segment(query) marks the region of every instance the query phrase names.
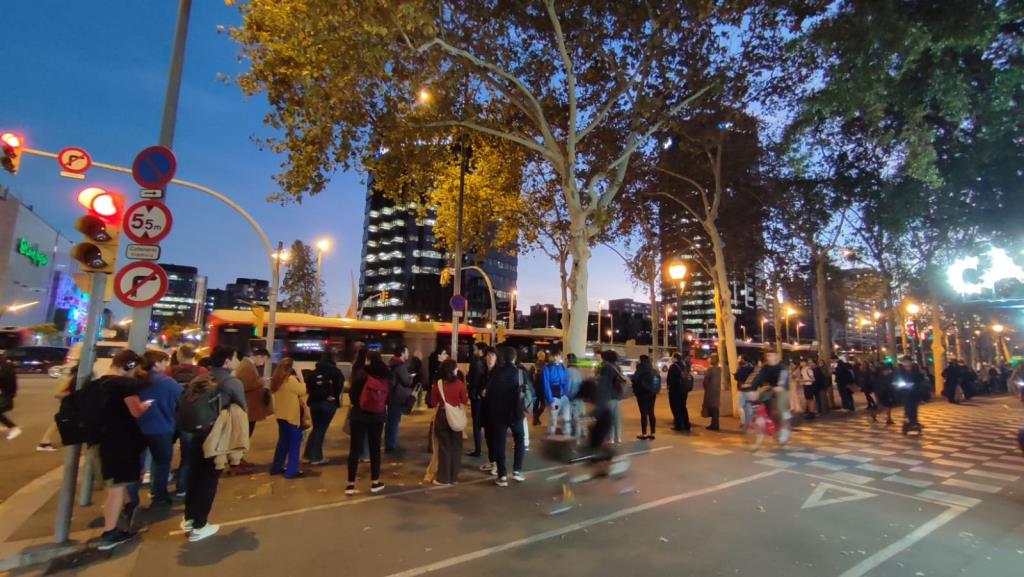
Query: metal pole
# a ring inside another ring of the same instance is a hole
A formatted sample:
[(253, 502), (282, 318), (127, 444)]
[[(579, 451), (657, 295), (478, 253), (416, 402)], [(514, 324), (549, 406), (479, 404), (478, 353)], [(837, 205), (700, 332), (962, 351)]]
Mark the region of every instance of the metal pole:
[(682, 289), (681, 287), (677, 293), (676, 303), (677, 317), (677, 350), (681, 355), (683, 351), (684, 333), (682, 322)]
[(602, 300), (598, 300), (597, 323), (596, 341), (597, 345), (601, 345), (601, 336), (602, 304)]
[[(453, 292), (455, 296), (461, 295), (462, 282), (463, 239), (463, 218), (465, 183), (465, 176), (468, 161), (466, 147), (466, 139), (460, 134), (460, 147), (459, 194), (458, 199), (456, 249), (455, 254)], [(458, 342), (459, 324), (463, 311), (452, 310), (451, 358), (458, 362)]]
[[(319, 302), (319, 297), (321, 281), (321, 272), (323, 252), (318, 246), (317, 249), (316, 276), (316, 289)], [(323, 311), (319, 311), (319, 314), (322, 316)]]
[[(91, 380), (95, 354), (95, 345), (104, 303), (103, 299), (108, 275), (104, 273), (90, 273), (92, 284), (90, 293), (85, 334), (83, 338), (79, 362), (79, 368), (75, 389), (80, 390)], [(82, 450), (81, 445), (73, 445), (66, 448), (65, 455), (62, 487), (58, 497), (58, 506), (55, 520), (54, 539), (55, 543), (66, 543), (69, 538), (75, 491), (78, 473), (78, 466)], [(91, 491), (92, 480), (90, 475), (84, 481)]]
[[(191, 0), (179, 0), (178, 12), (164, 103), (159, 140), (159, 144), (168, 148), (173, 148), (173, 144), (181, 81), (191, 5)], [(152, 306), (132, 309), (132, 321), (129, 333), (129, 348), (140, 354), (144, 352), (149, 333)]]
[(271, 286), (269, 292), (269, 297), (268, 326), (266, 334), (268, 351), (271, 353), (271, 362), (266, 362), (263, 368), (264, 377), (268, 379), (271, 377), (271, 367), (274, 356), (277, 306), (279, 298), (280, 272), (280, 268), (281, 254), (283, 250), (283, 242), (279, 241), (276, 255), (276, 259), (272, 257), (272, 275)]
[(510, 330), (514, 330), (515, 316), (515, 301), (517, 292), (514, 288), (511, 294), (511, 296), (509, 315), (509, 321), (508, 325)]

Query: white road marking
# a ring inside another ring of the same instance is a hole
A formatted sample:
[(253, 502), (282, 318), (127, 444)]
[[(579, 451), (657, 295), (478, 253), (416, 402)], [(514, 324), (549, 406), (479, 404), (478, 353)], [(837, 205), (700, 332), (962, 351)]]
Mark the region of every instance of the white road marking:
[(874, 461), (875, 459), (870, 457), (866, 457), (848, 454), (844, 454), (840, 455), (835, 455), (834, 458), (838, 459), (851, 461), (859, 463), (866, 463)]
[(815, 450), (835, 454), (839, 454), (848, 453), (852, 451), (852, 449), (841, 448), (839, 447), (819, 447)]
[(975, 453), (979, 453), (993, 455), (1001, 455), (1006, 452), (1003, 450), (991, 449), (974, 447), (974, 448), (967, 449), (971, 452)]
[(862, 577), (883, 563), (918, 543), (930, 534), (953, 520), (968, 509), (961, 507), (951, 507), (936, 517), (930, 520), (902, 538), (861, 561), (853, 567), (842, 573), (839, 577)]
[(392, 574), (386, 577), (414, 577), (460, 565), (468, 562), (554, 538), (601, 524), (691, 498), (708, 494), (755, 481), (778, 474), (782, 471), (777, 469), (723, 483), (713, 486), (667, 497), (597, 517), (585, 520), (518, 540), (452, 557), (447, 559)]
[(823, 456), (811, 453), (801, 452), (787, 452), (786, 455), (788, 457), (792, 457), (809, 460), (815, 460), (823, 458)]
[[(801, 510), (854, 501), (865, 499), (878, 496), (877, 494), (866, 491), (844, 487), (823, 482), (820, 482), (815, 488), (810, 495), (801, 506)], [(824, 498), (830, 492), (842, 494), (843, 496), (838, 497)]]
[[(312, 512), (350, 506), (394, 497), (411, 495), (431, 491), (452, 489), (455, 487), (448, 487), (426, 486), (412, 489), (340, 501), (263, 515), (250, 517), (231, 521), (222, 521), (217, 524), (222, 527), (226, 527), (249, 524), (262, 521)], [(557, 470), (567, 469), (573, 465), (558, 465), (524, 472), (527, 477)], [(669, 449), (673, 446), (661, 446), (650, 449), (621, 454), (620, 457), (629, 457), (649, 454)], [(459, 486), (464, 486), (488, 482), (493, 483), (495, 479), (492, 475), (468, 481), (460, 482)], [(179, 530), (169, 531), (170, 536), (181, 535), (186, 532)]]
[(861, 485), (868, 483), (874, 480), (872, 477), (845, 472), (837, 472), (824, 475), (827, 477), (839, 481)]
[(997, 468), (1019, 472), (1024, 472), (1024, 466), (1013, 465), (996, 461), (990, 461), (984, 464), (984, 466)]
[(717, 456), (720, 456), (734, 453), (734, 451), (722, 449), (714, 448), (702, 448), (704, 449), (699, 449), (695, 452)]
[(775, 459), (763, 459), (761, 460), (755, 461), (755, 464), (781, 468), (788, 468), (797, 465), (797, 463), (791, 462)]
[(848, 467), (844, 465), (840, 465), (823, 461), (814, 461), (807, 463), (807, 465), (832, 471), (839, 471), (843, 470)]
[(987, 478), (1004, 481), (1014, 482), (1020, 479), (1020, 476), (992, 472), (979, 469), (973, 469), (965, 472), (966, 475)]
[(999, 460), (1003, 460), (1012, 462), (1016, 462), (1020, 463), (1024, 462), (1024, 456), (1018, 455), (1006, 455), (998, 457)]
[(910, 471), (935, 476), (947, 478), (955, 475), (958, 471), (951, 471), (931, 468), (929, 467), (920, 466), (911, 468)]
[(892, 475), (898, 473), (901, 469), (895, 468), (882, 466), (870, 464), (862, 464), (855, 467), (858, 469), (874, 472), (881, 473), (888, 475)]
[(869, 454), (885, 456), (890, 456), (898, 454), (891, 451), (882, 450), (878, 449), (862, 449), (858, 452)]
[(913, 466), (921, 465), (924, 461), (919, 460), (902, 458), (898, 457), (888, 457), (881, 460), (888, 462), (893, 462), (906, 465)]
[(903, 454), (914, 456), (918, 456), (930, 459), (945, 457), (944, 453), (939, 453), (923, 451), (916, 451), (907, 451)]
[(968, 459), (978, 461), (986, 461), (992, 458), (991, 456), (983, 455), (977, 455), (966, 453), (960, 452), (949, 456), (959, 459)]
[(978, 504), (981, 500), (975, 498), (933, 490), (926, 490), (918, 493), (918, 496), (950, 504), (968, 508)]
[(897, 475), (893, 475), (883, 479), (883, 480), (915, 487), (920, 488), (925, 488), (935, 484), (931, 481), (904, 477)]
[(992, 494), (998, 493), (1002, 487), (956, 479), (950, 479), (944, 480), (941, 484), (945, 486), (950, 486), (962, 488), (975, 491), (984, 492)]
[(948, 459), (937, 459), (931, 462), (937, 465), (949, 466), (968, 469), (973, 467), (977, 465), (977, 463), (961, 461), (955, 461)]

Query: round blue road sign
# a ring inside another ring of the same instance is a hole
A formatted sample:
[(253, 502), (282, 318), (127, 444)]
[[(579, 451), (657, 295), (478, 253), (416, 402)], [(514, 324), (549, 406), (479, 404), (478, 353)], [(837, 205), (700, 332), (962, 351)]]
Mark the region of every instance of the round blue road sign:
[(132, 174), (135, 181), (144, 188), (153, 189), (163, 188), (173, 179), (176, 169), (176, 159), (172, 151), (166, 147), (160, 146), (153, 146), (145, 149), (137, 155), (133, 163)]
[(465, 297), (461, 295), (454, 295), (450, 300), (450, 306), (453, 311), (464, 311), (466, 308), (467, 302)]

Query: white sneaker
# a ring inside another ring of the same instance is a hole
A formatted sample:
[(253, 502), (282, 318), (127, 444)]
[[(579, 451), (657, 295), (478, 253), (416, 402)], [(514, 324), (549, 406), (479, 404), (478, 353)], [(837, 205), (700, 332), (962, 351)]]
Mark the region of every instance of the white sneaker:
[(495, 481), (495, 484), (499, 487), (508, 487), (508, 478), (504, 476), (499, 478)]
[(187, 532), (191, 532), (193, 528), (193, 521), (190, 519), (183, 519), (179, 525), (180, 529)]
[(518, 482), (525, 482), (526, 479), (523, 473), (518, 471), (514, 471), (512, 475), (512, 479)]
[(22, 434), (22, 430), (18, 427), (16, 427), (9, 429), (9, 430), (6, 436), (6, 440), (12, 440), (16, 438)]
[(355, 495), (360, 492), (355, 488), (354, 484), (349, 484), (346, 488), (345, 493), (346, 495), (351, 496)]
[(212, 524), (208, 524), (201, 528), (191, 530), (189, 534), (188, 541), (195, 542), (205, 539), (215, 534), (219, 531), (219, 525)]
[(54, 452), (58, 450), (52, 443), (40, 443), (36, 448), (37, 451), (42, 452)]
[(142, 479), (142, 481), (141, 481), (143, 485), (147, 485), (151, 483), (151, 474), (148, 470), (143, 474)]
[(372, 481), (370, 492), (373, 493), (378, 493), (384, 490), (385, 486), (382, 481)]
[(788, 427), (780, 429), (778, 436), (778, 442), (783, 445), (787, 444), (788, 440), (789, 440), (791, 431)]

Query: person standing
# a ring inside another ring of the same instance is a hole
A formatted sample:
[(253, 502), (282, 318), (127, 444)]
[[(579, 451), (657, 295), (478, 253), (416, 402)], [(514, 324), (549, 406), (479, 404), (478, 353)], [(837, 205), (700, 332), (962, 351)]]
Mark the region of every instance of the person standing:
[(581, 443), (583, 435), (583, 428), (581, 425), (584, 414), (584, 402), (579, 396), (583, 381), (583, 376), (578, 365), (578, 360), (575, 354), (569, 353), (567, 356), (568, 366), (567, 371), (569, 387), (568, 393), (572, 407), (572, 415), (573, 427), (578, 445)]
[(548, 429), (549, 435), (554, 435), (561, 420), (563, 435), (572, 435), (572, 420), (571, 405), (568, 395), (568, 376), (566, 368), (562, 363), (561, 352), (556, 350), (550, 354), (550, 360), (544, 367), (542, 377), (544, 398), (549, 412), (549, 420)]
[(532, 407), (532, 425), (536, 427), (541, 425), (541, 417), (546, 407), (539, 400), (545, 398), (543, 391), (543, 376), (548, 358), (548, 352), (540, 349), (537, 353), (537, 358), (531, 374), (531, 382), (534, 394), (533, 397), (536, 401)]
[[(192, 432), (189, 475), (185, 504), (185, 517), (180, 527), (186, 531), (190, 542), (200, 541), (218, 532), (220, 526), (207, 523), (217, 491), (221, 470), (217, 468), (214, 457), (207, 457), (203, 448), (216, 417), (208, 425)], [(198, 377), (187, 386), (183, 398), (208, 394), (211, 388), (218, 395), (221, 409), (226, 410), (233, 404), (247, 412), (244, 384), (232, 374), (239, 362), (235, 349), (225, 346), (216, 346), (208, 358), (210, 369), (208, 374)], [(182, 415), (179, 409), (179, 420)]]
[(473, 457), (481, 457), (484, 423), (482, 408), (483, 403), (481, 395), (486, 383), (486, 377), (488, 371), (485, 358), (488, 347), (485, 343), (475, 343), (473, 356), (471, 359), (468, 374), (468, 392), (471, 408), (472, 431), (474, 443), (474, 450), (467, 455)]
[(673, 417), (673, 430), (680, 432), (690, 432), (690, 426), (686, 404), (687, 396), (685, 377), (687, 370), (682, 360), (682, 355), (676, 352), (673, 356), (673, 362), (669, 368), (667, 378), (669, 404)]
[(425, 380), (424, 367), (421, 350), (415, 350), (409, 360), (409, 367), (415, 399), (413, 406), (413, 410), (420, 410), (423, 405), (423, 401), (425, 394)]
[(868, 410), (877, 410), (877, 402), (874, 393), (874, 385), (872, 377), (872, 367), (870, 362), (866, 360), (861, 360), (857, 365), (856, 376), (857, 384), (864, 395), (867, 403)]
[(457, 364), (450, 359), (441, 365), (441, 379), (434, 383), (431, 393), (433, 405), (437, 407), (434, 430), (438, 461), (436, 477), (432, 482), (436, 485), (450, 485), (458, 482), (458, 475), (461, 468), (461, 463), (463, 439), (462, 432), (451, 429), (448, 422), (445, 405), (461, 408), (470, 403), (465, 383), (460, 378)]
[(581, 390), (581, 397), (591, 403), (594, 422), (589, 433), (589, 441), (588, 445), (591, 463), (597, 464), (611, 461), (614, 456), (614, 451), (607, 443), (614, 427), (614, 411), (612, 404), (615, 395), (616, 381), (622, 377), (617, 365), (618, 355), (614, 350), (606, 350), (601, 352), (602, 361), (597, 370), (596, 378), (585, 382)]
[(942, 371), (942, 376), (944, 380), (943, 394), (947, 399), (949, 403), (955, 404), (959, 404), (957, 397), (957, 388), (961, 386), (963, 371), (954, 357), (950, 362)]
[[(63, 378), (54, 393), (54, 398), (58, 400), (62, 400), (71, 394), (77, 382), (79, 365), (75, 364), (69, 371), (67, 376)], [(48, 427), (36, 448), (37, 451), (44, 452), (52, 452), (57, 451), (57, 447), (53, 444), (52, 439), (53, 435), (58, 432), (56, 420), (50, 422)]]
[(271, 475), (283, 474), (286, 480), (304, 476), (305, 472), (299, 469), (299, 456), (302, 439), (302, 420), (303, 406), (307, 401), (308, 395), (306, 387), (294, 369), (294, 361), (287, 357), (279, 363), (272, 376), (270, 389), (273, 395), (275, 410), (279, 433), (273, 461), (270, 470)]
[(241, 360), (237, 371), (240, 377), (243, 373), (246, 378), (242, 379), (245, 389), (247, 404), (249, 408), (248, 412), (251, 437), (254, 432), (256, 424), (264, 420), (271, 413), (269, 403), (271, 395), (267, 388), (268, 380), (263, 376), (264, 368), (270, 361), (270, 353), (263, 347), (254, 349), (250, 358)]
[(399, 440), (400, 423), (403, 414), (407, 409), (406, 405), (412, 397), (412, 381), (406, 364), (409, 357), (408, 347), (404, 345), (398, 345), (388, 365), (392, 375), (391, 384), (392, 388), (388, 398), (387, 424), (385, 435), (385, 453), (397, 453), (401, 451)]
[(381, 461), (381, 443), (388, 405), (389, 393), (391, 387), (392, 373), (377, 351), (360, 350), (353, 365), (352, 374), (352, 381), (349, 391), (351, 405), (350, 428), (351, 426), (350, 445), (347, 463), (348, 482), (344, 494), (351, 496), (358, 493), (355, 486), (360, 454), (363, 449), (364, 443), (368, 445), (369, 457), (371, 468), (371, 493), (378, 493), (386, 487), (380, 479)]
[[(640, 355), (637, 368), (631, 378), (632, 388), (637, 402), (640, 415), (641, 434), (637, 436), (637, 440), (654, 440), (656, 436), (656, 421), (654, 411), (656, 397), (661, 388), (660, 377), (655, 370), (649, 355)], [(650, 427), (650, 436), (647, 432)]]
[[(199, 366), (195, 363), (196, 349), (194, 345), (187, 343), (180, 346), (176, 352), (178, 362), (168, 368), (167, 374), (184, 388), (194, 379), (208, 373), (207, 369)], [(191, 463), (189, 456), (192, 450), (192, 433), (178, 430), (176, 434), (179, 444), (180, 463), (176, 478), (176, 497), (185, 497), (187, 492)]]
[(751, 363), (742, 355), (738, 357), (738, 365), (736, 373), (734, 375), (737, 380), (738, 386), (742, 388), (746, 383), (747, 379), (755, 372), (756, 367)]
[(850, 412), (855, 410), (853, 394), (850, 388), (855, 383), (855, 376), (851, 364), (842, 358), (836, 357), (836, 365), (834, 370), (836, 386), (840, 395), (842, 408)]
[(11, 363), (5, 360), (0, 360), (0, 424), (7, 428), (6, 440), (13, 440), (22, 434), (22, 430), (9, 418), (8, 413), (12, 411), (14, 407), (14, 400), (17, 395), (18, 386), (16, 373)]
[(507, 345), (499, 349), (498, 363), (490, 374), (484, 394), (488, 429), (492, 437), (491, 446), (494, 450), (496, 485), (500, 487), (508, 487), (508, 474), (506, 448), (507, 433), (511, 429), (514, 441), (512, 478), (518, 482), (524, 482), (523, 468), (525, 453), (525, 432), (529, 411), (525, 401), (527, 389), (533, 386), (524, 369), (517, 365), (516, 349)]
[(709, 359), (710, 366), (704, 375), (703, 382), (704, 396), (702, 404), (702, 411), (706, 416), (710, 418), (710, 423), (705, 429), (712, 431), (720, 431), (720, 426), (719, 415), (720, 415), (722, 380), (722, 371), (717, 354), (712, 354)]
[(903, 426), (903, 433), (907, 434), (911, 431), (923, 432), (923, 428), (918, 421), (918, 409), (925, 392), (925, 377), (911, 357), (906, 355), (900, 358), (900, 364), (895, 369), (892, 376), (895, 389), (901, 392), (904, 396), (905, 422)]
[[(618, 362), (619, 356), (613, 351), (605, 351), (612, 353), (608, 357), (613, 359), (612, 361), (604, 360), (605, 354), (602, 352), (602, 365), (611, 363), (611, 368), (604, 372), (605, 374), (611, 376), (612, 396), (607, 405), (611, 412), (612, 419), (611, 434), (612, 442), (617, 445), (622, 443), (622, 415), (621, 402), (625, 395), (625, 388), (628, 381), (622, 372)], [(692, 390), (692, 376), (689, 383)]]
[(139, 380), (141, 388), (139, 398), (144, 402), (150, 402), (151, 406), (137, 421), (143, 434), (145, 445), (152, 457), (152, 463), (150, 492), (153, 506), (170, 506), (172, 502), (168, 489), (168, 484), (173, 455), (174, 436), (176, 427), (176, 413), (178, 400), (184, 390), (183, 386), (165, 374), (171, 358), (163, 351), (147, 350), (135, 370), (135, 377)]
[(827, 364), (817, 359), (812, 359), (810, 362), (815, 397), (814, 402), (820, 416), (822, 415), (826, 406), (828, 406), (828, 396), (831, 388), (830, 375)]
[(341, 404), (341, 396), (344, 384), (344, 376), (341, 370), (337, 367), (333, 350), (326, 350), (316, 364), (312, 377), (307, 383), (308, 401), (312, 422), (312, 429), (306, 444), (304, 458), (313, 465), (324, 465), (330, 462), (324, 455), (323, 446), (327, 432)]

